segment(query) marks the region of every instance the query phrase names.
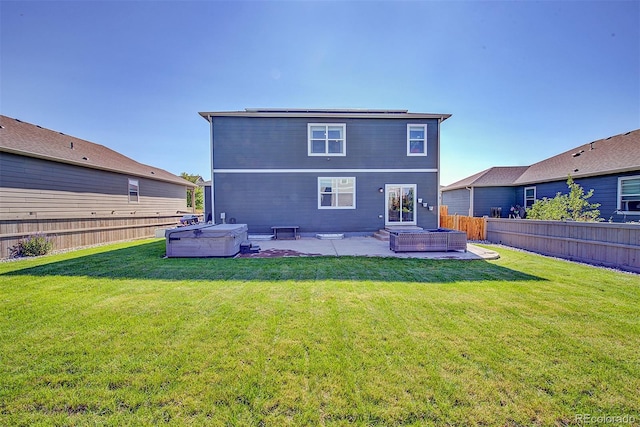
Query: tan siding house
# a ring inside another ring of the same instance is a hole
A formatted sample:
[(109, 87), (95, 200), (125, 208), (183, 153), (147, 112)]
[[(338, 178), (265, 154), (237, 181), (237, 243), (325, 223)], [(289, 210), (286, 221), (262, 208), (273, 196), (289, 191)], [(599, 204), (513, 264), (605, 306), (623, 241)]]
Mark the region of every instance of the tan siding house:
[(196, 185), (164, 170), (137, 162), (106, 147), (4, 116), (0, 116), (0, 259), (8, 256), (10, 247), (20, 239), (36, 232), (45, 232), (54, 237), (56, 249), (120, 240), (152, 236), (154, 229), (176, 223), (182, 214), (192, 210), (186, 204), (186, 190)]

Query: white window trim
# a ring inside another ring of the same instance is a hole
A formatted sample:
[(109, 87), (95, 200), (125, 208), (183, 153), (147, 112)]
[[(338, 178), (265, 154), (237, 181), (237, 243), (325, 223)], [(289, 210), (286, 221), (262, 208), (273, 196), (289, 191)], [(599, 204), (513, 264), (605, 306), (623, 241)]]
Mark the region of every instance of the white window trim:
[[(341, 177), (329, 176), (327, 177), (318, 177), (317, 182), (317, 198), (318, 209), (326, 210), (325, 209), (331, 210), (340, 209), (338, 210), (351, 209), (356, 209), (356, 177)], [(325, 180), (328, 179), (336, 180), (345, 179), (349, 179), (353, 180), (353, 206), (322, 206), (321, 202), (322, 202), (321, 180)]]
[(524, 190), (523, 199), (524, 197), (523, 203), (523, 207), (527, 208), (527, 190), (532, 189), (533, 189), (533, 201), (532, 205), (537, 199), (537, 193), (536, 188), (535, 186), (531, 186), (529, 187), (525, 187)]
[(640, 179), (640, 174), (635, 176), (627, 176), (618, 178), (617, 199), (616, 203), (617, 209), (617, 214), (634, 215), (640, 215), (640, 211), (636, 211), (622, 210), (622, 199), (621, 201), (622, 195), (622, 182), (627, 180)]
[[(418, 214), (417, 205), (417, 184), (385, 184), (385, 188), (384, 192), (385, 198), (385, 226), (402, 225), (417, 225), (417, 218)], [(392, 221), (394, 222), (389, 221), (389, 192), (391, 188), (398, 188), (396, 187), (405, 188), (413, 188), (413, 207), (414, 205), (413, 220), (411, 221), (398, 221), (400, 222)]]
[[(139, 203), (140, 197), (140, 189), (139, 180), (137, 179), (133, 179), (129, 178), (128, 181), (127, 190), (127, 194), (129, 203)], [(136, 200), (132, 200), (131, 193), (131, 186), (134, 182), (137, 189), (136, 196)]]
[[(407, 124), (407, 156), (427, 156), (427, 124)], [(420, 153), (411, 153), (410, 143), (411, 139), (410, 138), (410, 131), (411, 127), (422, 127), (424, 130), (424, 152)]]
[[(308, 123), (307, 131), (308, 156), (346, 156), (347, 145), (346, 127), (346, 123)], [(342, 129), (343, 153), (328, 153), (328, 127), (334, 127), (341, 127)], [(325, 126), (327, 129), (325, 140), (325, 153), (316, 153), (312, 152), (312, 135), (311, 130), (312, 126)]]

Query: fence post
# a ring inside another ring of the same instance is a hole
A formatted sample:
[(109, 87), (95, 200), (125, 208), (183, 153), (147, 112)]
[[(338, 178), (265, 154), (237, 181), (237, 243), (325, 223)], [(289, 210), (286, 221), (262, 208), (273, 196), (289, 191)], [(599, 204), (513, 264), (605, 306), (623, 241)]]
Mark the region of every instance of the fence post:
[(487, 227), (488, 219), (485, 215), (483, 218), (482, 236), (482, 240), (486, 240), (487, 238)]

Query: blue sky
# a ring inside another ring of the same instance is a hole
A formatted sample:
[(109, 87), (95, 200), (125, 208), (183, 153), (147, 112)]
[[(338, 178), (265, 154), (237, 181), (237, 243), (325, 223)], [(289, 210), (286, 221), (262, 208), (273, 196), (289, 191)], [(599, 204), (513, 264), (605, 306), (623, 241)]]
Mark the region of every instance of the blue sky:
[(0, 110), (3, 114), (110, 147), (134, 159), (175, 173), (188, 172), (210, 178), (208, 125), (198, 111), (240, 110), (250, 107), (407, 109), (414, 112), (452, 113), (441, 129), (441, 183), (445, 185), (492, 166), (528, 165), (584, 143), (640, 128), (640, 1), (373, 1), (70, 1), (0, 1)]

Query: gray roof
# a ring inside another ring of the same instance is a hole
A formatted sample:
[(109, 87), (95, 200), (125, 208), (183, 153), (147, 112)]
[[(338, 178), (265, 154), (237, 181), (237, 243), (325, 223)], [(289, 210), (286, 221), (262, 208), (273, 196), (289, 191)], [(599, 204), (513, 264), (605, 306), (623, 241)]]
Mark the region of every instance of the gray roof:
[(0, 151), (62, 163), (119, 173), (182, 185), (190, 187), (196, 187), (193, 183), (162, 169), (140, 163), (104, 146), (44, 128), (5, 116), (0, 115)]
[(450, 117), (452, 114), (426, 113), (414, 113), (403, 110), (365, 109), (315, 109), (259, 108), (247, 108), (243, 111), (229, 111), (207, 112), (200, 112), (199, 114), (208, 121), (210, 117), (290, 117), (313, 118), (390, 118), (413, 119), (439, 119), (443, 121)]
[(514, 167), (497, 167), (491, 168), (444, 187), (443, 191), (452, 190), (467, 187), (515, 186), (562, 180), (566, 180), (569, 175), (576, 178), (628, 172), (640, 171), (640, 129), (588, 143), (528, 166)]
[(476, 174), (458, 181), (443, 188), (443, 190), (449, 190), (470, 187), (482, 187), (505, 186), (512, 185), (516, 179), (524, 173), (528, 167), (526, 166), (518, 166), (514, 167), (493, 167), (480, 172)]

